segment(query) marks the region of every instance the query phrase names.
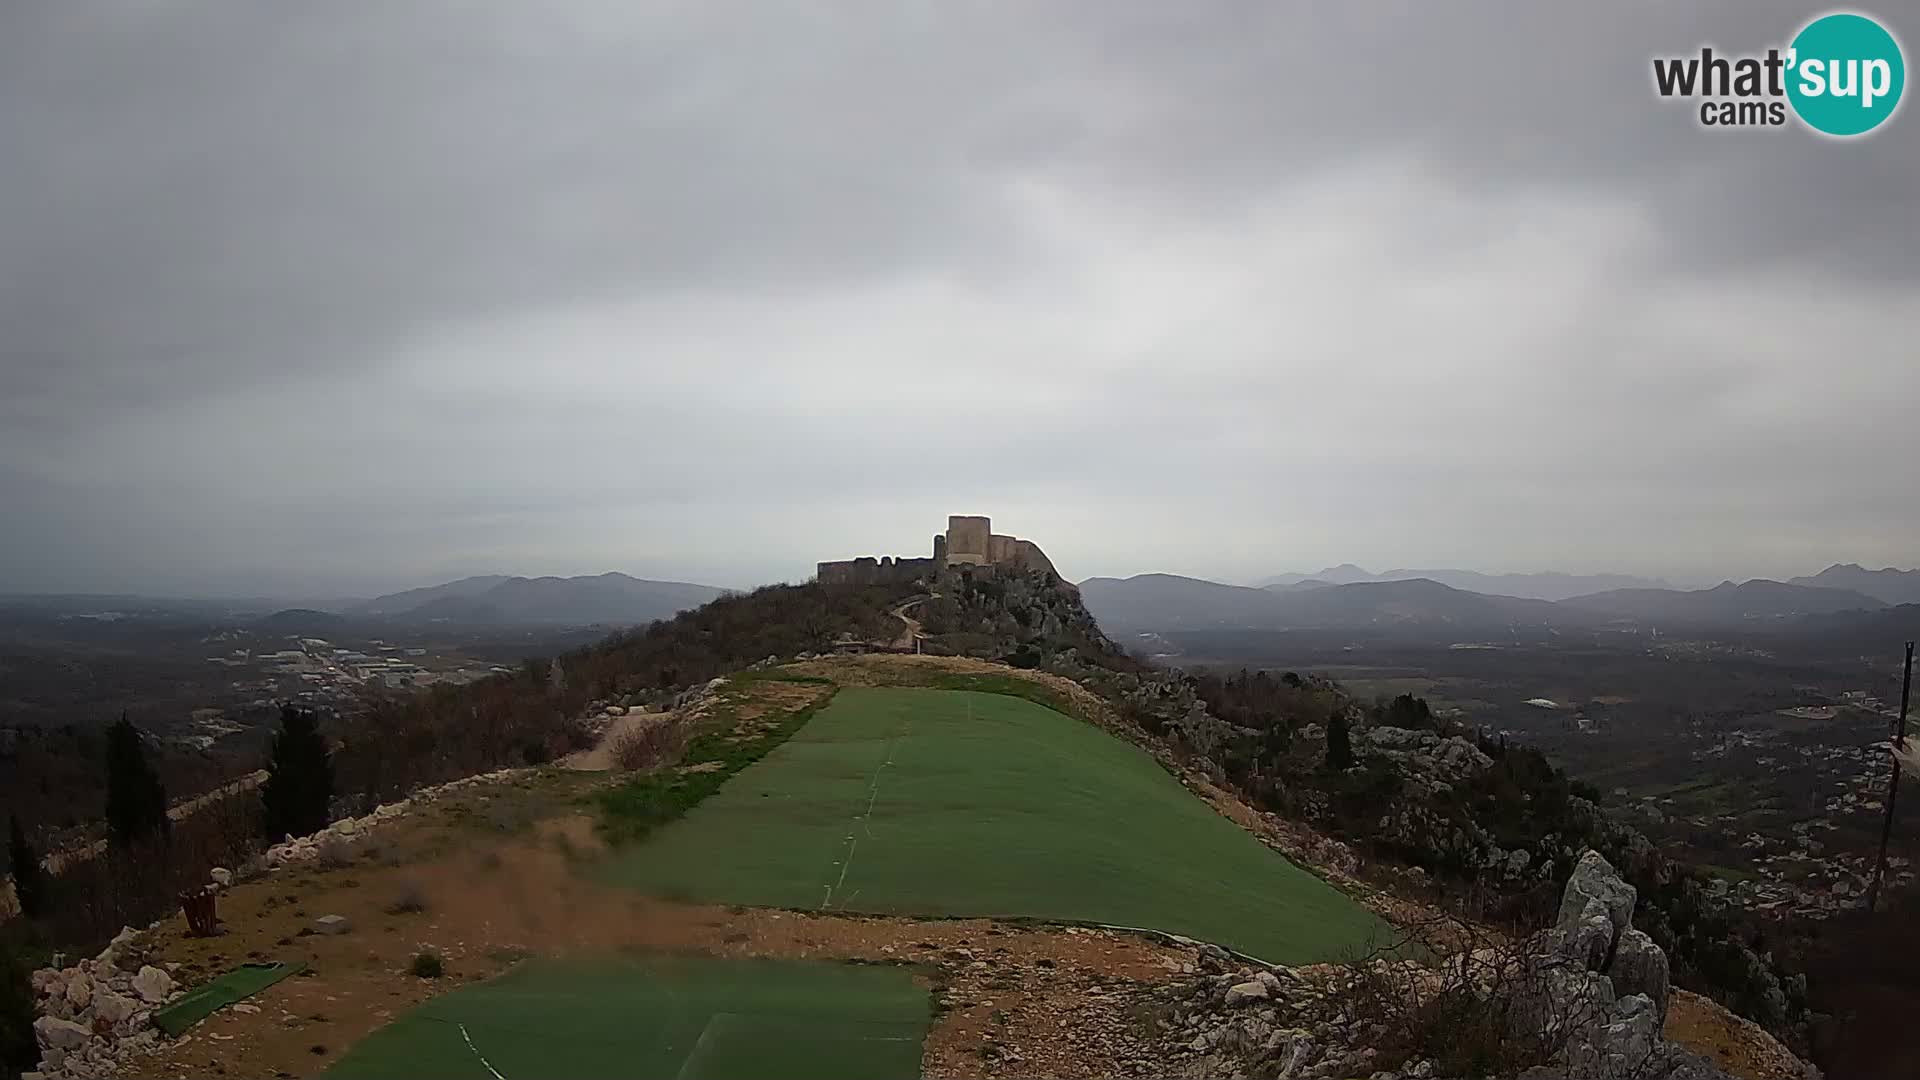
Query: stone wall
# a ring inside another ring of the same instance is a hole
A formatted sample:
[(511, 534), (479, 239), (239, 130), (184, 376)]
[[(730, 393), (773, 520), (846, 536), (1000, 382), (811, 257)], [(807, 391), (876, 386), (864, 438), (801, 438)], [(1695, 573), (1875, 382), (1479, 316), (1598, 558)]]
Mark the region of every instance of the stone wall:
[(938, 565), (932, 558), (899, 558), (885, 557), (862, 557), (850, 560), (822, 562), (817, 564), (816, 580), (822, 585), (865, 585), (909, 582), (932, 576)]

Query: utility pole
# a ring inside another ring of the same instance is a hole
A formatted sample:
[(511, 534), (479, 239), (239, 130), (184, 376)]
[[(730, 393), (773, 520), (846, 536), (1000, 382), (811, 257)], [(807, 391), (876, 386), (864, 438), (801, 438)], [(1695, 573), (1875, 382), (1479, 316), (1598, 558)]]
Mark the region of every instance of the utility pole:
[(1874, 874), (1867, 893), (1867, 908), (1870, 915), (1876, 907), (1887, 859), (1887, 848), (1894, 819), (1895, 807), (1902, 768), (1900, 761), (1890, 752), (1903, 746), (1907, 733), (1907, 719), (1912, 678), (1913, 659), (1915, 643), (1909, 640), (1905, 646), (1905, 656), (1900, 711), (1896, 733), (1890, 748), (1889, 761), (1891, 772), (1886, 800), (1884, 823)]

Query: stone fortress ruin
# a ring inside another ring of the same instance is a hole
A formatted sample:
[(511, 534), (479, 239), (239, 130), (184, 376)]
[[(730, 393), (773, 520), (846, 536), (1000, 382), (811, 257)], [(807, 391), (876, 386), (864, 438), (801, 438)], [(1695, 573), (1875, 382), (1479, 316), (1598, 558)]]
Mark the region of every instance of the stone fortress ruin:
[(988, 516), (954, 515), (949, 517), (946, 532), (933, 535), (932, 558), (919, 558), (883, 556), (817, 563), (817, 580), (822, 584), (849, 585), (889, 583), (932, 577), (945, 568), (958, 566), (995, 567), (1026, 571), (1042, 571), (1059, 576), (1048, 558), (1033, 541), (992, 532)]

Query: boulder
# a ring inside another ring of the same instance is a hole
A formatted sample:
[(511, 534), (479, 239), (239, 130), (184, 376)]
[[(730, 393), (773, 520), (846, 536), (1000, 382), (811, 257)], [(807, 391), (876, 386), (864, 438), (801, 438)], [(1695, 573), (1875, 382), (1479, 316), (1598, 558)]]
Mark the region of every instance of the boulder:
[(142, 967), (133, 980), (133, 988), (142, 1001), (151, 1004), (160, 1004), (165, 1002), (174, 989), (174, 979), (163, 969), (150, 965)]
[(65, 989), (65, 999), (69, 1006), (77, 1012), (86, 1008), (93, 997), (94, 979), (83, 971), (75, 974), (67, 983)]
[(1260, 981), (1252, 980), (1233, 985), (1226, 991), (1225, 1004), (1231, 1007), (1267, 1000), (1269, 993), (1268, 987)]
[(81, 1024), (48, 1016), (44, 1016), (35, 1020), (33, 1025), (39, 1045), (43, 1048), (69, 1050), (82, 1046), (91, 1038), (91, 1031)]
[(1638, 994), (1619, 999), (1606, 1023), (1596, 1026), (1587, 1037), (1575, 1040), (1567, 1052), (1572, 1075), (1590, 1080), (1634, 1080), (1659, 1073), (1654, 1068), (1656, 1056), (1661, 1054), (1660, 1023), (1653, 1002)]
[(1387, 749), (1410, 749), (1421, 744), (1423, 740), (1423, 733), (1417, 730), (1386, 726), (1377, 726), (1366, 730), (1365, 738), (1375, 746)]
[(1670, 1004), (1670, 975), (1668, 958), (1646, 933), (1630, 928), (1619, 936), (1609, 974), (1618, 995), (1642, 995), (1651, 1001), (1660, 1020), (1663, 1024)]
[(1637, 896), (1636, 890), (1622, 880), (1609, 862), (1597, 851), (1588, 849), (1581, 858), (1567, 884), (1555, 925), (1570, 937), (1577, 924), (1583, 919), (1589, 902), (1597, 899), (1602, 903), (1612, 923), (1615, 935), (1629, 928)]
[(344, 916), (333, 914), (319, 917), (313, 921), (312, 928), (316, 934), (337, 935), (344, 934), (350, 931), (352, 927), (350, 921)]
[(118, 1025), (132, 1016), (139, 1010), (139, 1004), (132, 999), (121, 995), (109, 989), (103, 989), (95, 996), (94, 1009), (95, 1016), (110, 1025)]
[(1615, 928), (1605, 904), (1597, 898), (1589, 900), (1578, 921), (1571, 927), (1565, 930), (1557, 953), (1583, 970), (1594, 971), (1605, 971), (1615, 940)]
[(226, 889), (232, 885), (234, 878), (233, 870), (222, 867), (216, 867), (210, 871), (210, 880), (214, 884)]
[(66, 978), (63, 972), (56, 968), (42, 968), (34, 971), (31, 976), (31, 986), (36, 995), (43, 997), (64, 997)]

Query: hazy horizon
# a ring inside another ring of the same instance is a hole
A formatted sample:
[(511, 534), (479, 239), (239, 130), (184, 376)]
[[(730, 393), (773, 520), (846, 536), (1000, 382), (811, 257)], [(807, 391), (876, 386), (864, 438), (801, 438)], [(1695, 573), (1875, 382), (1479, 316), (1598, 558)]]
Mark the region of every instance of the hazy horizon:
[(1333, 565), (1636, 574), (1688, 585), (1915, 563), (1920, 504), (1908, 490), (1920, 397), (1920, 144), (1911, 107), (1874, 136), (1841, 142), (1798, 130), (1711, 132), (1649, 85), (1651, 56), (1780, 44), (1814, 12), (1801, 5), (1230, 7), (1129, 3), (833, 8), (348, 2), (301, 8), (186, 1), (164, 5), (16, 4), (0, 18), (0, 591), (365, 596), (481, 573), (625, 573), (732, 587), (805, 578), (819, 559), (923, 553), (949, 513), (990, 513), (998, 529), (1037, 540), (1069, 579), (1165, 572), (1238, 583)]

